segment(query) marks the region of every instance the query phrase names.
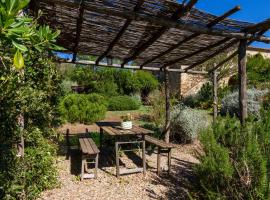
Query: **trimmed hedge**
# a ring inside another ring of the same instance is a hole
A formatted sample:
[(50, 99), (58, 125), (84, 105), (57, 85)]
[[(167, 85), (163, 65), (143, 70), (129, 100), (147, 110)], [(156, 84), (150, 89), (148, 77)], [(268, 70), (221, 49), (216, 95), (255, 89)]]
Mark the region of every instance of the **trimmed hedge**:
[(118, 111), (131, 110), (135, 110), (139, 109), (140, 105), (140, 103), (136, 98), (128, 96), (115, 96), (117, 97), (113, 97), (108, 100), (108, 110), (113, 111)]
[(100, 95), (94, 93), (89, 95), (81, 94), (71, 94), (64, 97), (60, 103), (59, 110), (61, 114), (63, 119), (73, 123), (75, 122), (88, 123), (92, 123), (99, 120), (104, 119), (107, 108), (107, 103), (104, 97)]

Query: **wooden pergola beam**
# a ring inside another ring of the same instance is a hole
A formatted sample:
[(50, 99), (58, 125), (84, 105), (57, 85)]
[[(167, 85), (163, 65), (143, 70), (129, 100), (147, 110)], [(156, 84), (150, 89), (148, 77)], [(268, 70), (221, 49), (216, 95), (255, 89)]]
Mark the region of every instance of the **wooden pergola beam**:
[(237, 56), (238, 52), (239, 51), (236, 51), (233, 53), (225, 59), (218, 64), (213, 68), (210, 70), (209, 69), (209, 73), (211, 73), (216, 70), (220, 67), (224, 65), (226, 63), (231, 60), (236, 56)]
[[(153, 35), (150, 39), (135, 49), (133, 54), (125, 59), (124, 60), (122, 64), (122, 67), (127, 63), (133, 60), (150, 46), (162, 36), (168, 29), (168, 27), (163, 26), (155, 33)], [(176, 12), (172, 15), (171, 20), (175, 20), (174, 21), (186, 15), (192, 8), (197, 2), (199, 0), (190, 0), (188, 4), (184, 6), (185, 5), (183, 5), (175, 11)]]
[[(231, 60), (236, 56), (238, 55), (238, 51), (237, 50), (234, 52), (229, 56), (225, 59), (219, 63), (213, 68), (210, 70), (209, 69), (209, 73), (211, 73), (216, 70), (222, 66), (227, 62)], [(264, 31), (260, 31), (258, 34), (258, 35), (262, 35), (268, 30), (262, 30)], [(247, 46), (251, 45), (254, 41), (249, 41), (247, 44)]]
[(81, 0), (79, 8), (79, 15), (77, 20), (76, 35), (75, 44), (73, 50), (73, 56), (72, 61), (75, 62), (76, 60), (78, 49), (78, 45), (80, 40), (82, 27), (83, 20), (84, 10), (84, 0)]
[(270, 18), (269, 18), (265, 20), (252, 26), (245, 28), (244, 31), (249, 32), (250, 32), (254, 33), (262, 30), (268, 30), (270, 27)]
[(245, 40), (240, 40), (240, 41), (238, 49), (238, 70), (239, 88), (239, 115), (242, 126), (243, 126), (245, 125), (245, 121), (248, 116), (247, 107), (247, 78), (246, 65), (247, 57), (246, 53), (247, 41)]
[(184, 70), (189, 70), (195, 68), (195, 67), (200, 65), (204, 63), (217, 55), (221, 53), (230, 48), (237, 43), (238, 43), (239, 40), (235, 39), (234, 39), (229, 43), (227, 44), (219, 50), (215, 52), (201, 60), (191, 65)]
[[(158, 55), (144, 62), (141, 66), (142, 69), (145, 65), (146, 65), (163, 56), (169, 53), (183, 44), (201, 35), (197, 33), (195, 33), (187, 37), (183, 40), (172, 46), (167, 50), (158, 54)], [(222, 15), (218, 17), (212, 21), (208, 24), (207, 25), (208, 28), (210, 28), (214, 26), (231, 15), (240, 10), (240, 6), (237, 6), (226, 12)]]
[[(113, 48), (115, 45), (119, 40), (125, 32), (128, 27), (132, 21), (131, 19), (127, 19), (125, 23), (114, 39), (109, 45), (105, 52), (100, 56), (98, 58), (96, 61), (96, 65), (98, 65), (99, 62), (105, 57), (106, 57)], [(133, 10), (136, 12), (137, 11), (140, 9), (144, 2), (144, 0), (139, 0)]]
[(172, 65), (178, 62), (192, 57), (205, 51), (207, 51), (219, 46), (229, 41), (231, 39), (229, 38), (225, 38), (215, 43), (200, 49), (192, 53), (179, 58), (175, 59), (164, 64), (165, 67), (168, 66)]
[(216, 70), (214, 70), (212, 74), (213, 88), (213, 123), (215, 124), (217, 119), (218, 111), (218, 81), (217, 76), (218, 74)]
[(170, 141), (170, 129), (171, 125), (170, 118), (170, 106), (170, 89), (169, 76), (169, 72), (167, 68), (165, 68), (164, 72), (165, 78), (164, 83), (165, 81), (165, 137), (164, 139), (166, 143), (169, 143)]
[[(110, 64), (101, 62), (100, 61), (98, 65), (94, 64), (96, 63), (95, 61), (91, 61), (81, 60), (73, 62), (72, 61), (64, 60), (58, 60), (58, 62), (66, 63), (70, 63), (84, 65), (95, 65), (101, 67), (119, 68), (121, 68), (121, 65), (117, 64)], [(180, 73), (195, 74), (196, 74), (208, 76), (208, 71), (200, 71), (190, 70), (186, 71), (182, 69), (174, 69), (172, 68), (167, 70), (170, 72)], [(133, 66), (129, 65), (131, 66), (126, 66), (122, 69), (140, 70), (140, 66)], [(160, 68), (154, 67), (145, 67), (144, 70), (155, 71), (160, 71)]]

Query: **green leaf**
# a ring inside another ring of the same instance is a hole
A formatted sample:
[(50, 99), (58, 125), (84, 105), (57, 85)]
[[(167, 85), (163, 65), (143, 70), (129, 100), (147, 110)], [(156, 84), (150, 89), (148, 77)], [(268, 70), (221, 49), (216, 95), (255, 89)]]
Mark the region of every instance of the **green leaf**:
[(51, 49), (59, 51), (63, 50), (67, 50), (65, 48), (54, 44), (52, 44), (51, 47)]
[(26, 46), (21, 44), (19, 44), (13, 40), (12, 43), (16, 48), (24, 52), (28, 50)]
[(19, 7), (20, 10), (24, 8), (29, 4), (30, 0), (20, 0)]
[(20, 51), (18, 50), (17, 50), (14, 57), (14, 63), (13, 63), (16, 69), (20, 70), (21, 69), (24, 67), (24, 60), (22, 55)]
[(12, 10), (13, 10), (15, 5), (17, 1), (18, 0), (10, 0), (9, 12), (8, 10), (9, 14), (11, 14)]

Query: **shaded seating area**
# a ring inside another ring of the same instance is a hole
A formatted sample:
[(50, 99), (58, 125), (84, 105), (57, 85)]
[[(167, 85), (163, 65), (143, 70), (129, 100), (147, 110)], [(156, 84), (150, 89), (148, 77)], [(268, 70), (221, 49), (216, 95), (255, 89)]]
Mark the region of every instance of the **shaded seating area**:
[[(108, 150), (109, 144), (104, 145), (106, 141), (105, 141), (104, 137), (105, 135), (109, 136), (109, 142), (114, 145), (112, 152), (109, 152), (110, 155), (105, 155), (115, 160), (116, 172), (115, 174), (118, 179), (121, 175), (125, 175), (135, 173), (141, 173), (146, 174), (147, 166), (146, 155), (146, 143), (153, 145), (157, 148), (157, 158), (156, 162), (157, 168), (157, 174), (160, 175), (161, 173), (161, 155), (166, 153), (167, 160), (167, 164), (168, 168), (167, 172), (170, 173), (171, 169), (171, 158), (172, 150), (175, 146), (171, 143), (167, 143), (164, 141), (148, 135), (149, 134), (153, 134), (153, 131), (142, 128), (136, 125), (133, 125), (132, 129), (127, 130), (123, 130), (120, 126), (120, 122), (98, 122), (97, 124), (100, 129), (99, 138), (100, 150), (92, 138), (91, 132), (90, 134), (86, 128), (86, 133), (77, 134), (70, 134), (69, 130), (67, 130), (66, 140), (67, 150), (67, 154), (70, 154), (70, 136), (72, 137), (76, 136), (78, 140), (79, 148), (81, 155), (81, 180), (88, 178), (97, 178), (97, 171), (99, 164), (99, 156), (100, 151), (106, 150), (106, 154), (108, 154)], [(136, 151), (141, 154), (140, 161), (142, 167), (131, 168), (127, 169), (122, 167), (120, 170), (120, 154), (126, 152), (134, 152)], [(90, 165), (91, 163), (93, 167), (94, 173), (91, 173)]]
[[(218, 16), (193, 8), (199, 0), (185, 1), (181, 4), (176, 1), (159, 0), (159, 1), (144, 0), (128, 1), (130, 0), (112, 1), (108, 0), (100, 1), (44, 0), (36, 1), (32, 0), (30, 8), (33, 15), (37, 16), (39, 9), (45, 13), (41, 18), (42, 23), (47, 24), (54, 28), (61, 30), (61, 34), (57, 43), (66, 48), (65, 52), (73, 55), (72, 61), (55, 58), (57, 61), (85, 65), (89, 65), (101, 67), (109, 67), (125, 69), (158, 71), (165, 74), (166, 112), (165, 141), (169, 143), (170, 127), (170, 107), (169, 98), (170, 94), (169, 81), (169, 73), (179, 73), (200, 74), (212, 78), (214, 87), (213, 99), (214, 121), (217, 115), (217, 70), (224, 64), (238, 55), (239, 93), (240, 120), (243, 125), (247, 116), (247, 97), (246, 48), (255, 41), (259, 42), (270, 43), (270, 39), (263, 34), (270, 28), (270, 20), (268, 19), (257, 24), (230, 19), (229, 17), (240, 10), (240, 6), (236, 6), (222, 14)], [(228, 57), (221, 62), (207, 68), (203, 67), (203, 63), (224, 52)], [(87, 60), (79, 59), (78, 55), (93, 55), (96, 60)]]
[[(177, 74), (185, 73), (192, 74), (199, 74), (207, 77), (213, 84), (213, 122), (215, 123), (218, 112), (218, 71), (223, 64), (238, 56), (239, 110), (239, 120), (244, 127), (248, 116), (247, 101), (247, 71), (246, 66), (247, 56), (246, 51), (248, 46), (255, 42), (270, 43), (270, 38), (264, 35), (270, 27), (270, 19), (255, 24), (231, 19), (229, 17), (240, 10), (239, 5), (218, 16), (193, 8), (199, 0), (190, 0), (180, 4), (176, 1), (159, 0), (155, 1), (149, 0), (128, 0), (114, 1), (106, 0), (102, 1), (44, 0), (36, 1), (32, 0), (30, 8), (33, 14), (37, 16), (38, 10), (42, 10), (45, 14), (39, 19), (44, 23), (62, 31), (57, 43), (66, 48), (65, 53), (72, 54), (72, 60), (66, 60), (55, 58), (55, 62), (69, 63), (99, 67), (108, 67), (122, 69), (155, 71), (164, 75), (165, 95), (165, 112), (164, 141), (148, 136), (150, 131), (135, 126), (130, 130), (121, 130), (117, 124), (100, 125), (100, 142), (102, 148), (103, 135), (108, 135), (113, 138), (117, 178), (122, 174), (128, 174), (134, 172), (146, 172), (145, 141), (158, 147), (157, 162), (157, 173), (161, 173), (160, 160), (162, 152), (168, 155), (168, 173), (171, 169), (171, 150), (174, 146), (170, 144), (170, 123), (171, 117), (170, 92), (170, 73)], [(120, 146), (128, 146), (132, 144), (141, 145), (142, 155), (142, 168), (121, 170), (119, 160)], [(223, 53), (227, 58), (218, 63), (205, 67), (204, 64), (211, 59)], [(79, 56), (91, 55), (95, 59), (84, 60)], [(99, 155), (96, 153), (90, 153), (90, 155)], [(89, 145), (92, 141), (87, 140)], [(88, 159), (83, 156), (83, 160)], [(82, 168), (86, 165), (82, 164)]]

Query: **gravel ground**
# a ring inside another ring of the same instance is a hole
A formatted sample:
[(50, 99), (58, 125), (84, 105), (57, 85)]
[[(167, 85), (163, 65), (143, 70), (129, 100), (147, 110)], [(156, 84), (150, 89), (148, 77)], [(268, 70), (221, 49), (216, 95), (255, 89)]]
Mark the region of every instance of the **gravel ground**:
[[(172, 171), (169, 176), (165, 171), (159, 178), (156, 174), (156, 152), (152, 152), (152, 154), (147, 154), (147, 173), (145, 178), (142, 173), (121, 176), (118, 180), (115, 175), (115, 169), (113, 161), (109, 161), (109, 153), (105, 153), (101, 154), (100, 166), (99, 166), (97, 179), (89, 179), (82, 181), (79, 180), (80, 166), (80, 155), (78, 150), (73, 150), (68, 160), (64, 154), (58, 156), (57, 160), (57, 164), (59, 171), (59, 178), (60, 186), (52, 190), (46, 191), (42, 193), (40, 199), (53, 200), (100, 200), (112, 200), (117, 199), (132, 200), (163, 199), (188, 199), (186, 195), (188, 190), (187, 184), (187, 180), (192, 181), (191, 165), (198, 162), (192, 155), (195, 149), (199, 149), (199, 145), (196, 143), (192, 145), (177, 146), (172, 153)], [(128, 156), (124, 155), (121, 157), (122, 165), (130, 166), (131, 160)], [(166, 169), (166, 157), (164, 156), (161, 161), (161, 165), (163, 169)]]

